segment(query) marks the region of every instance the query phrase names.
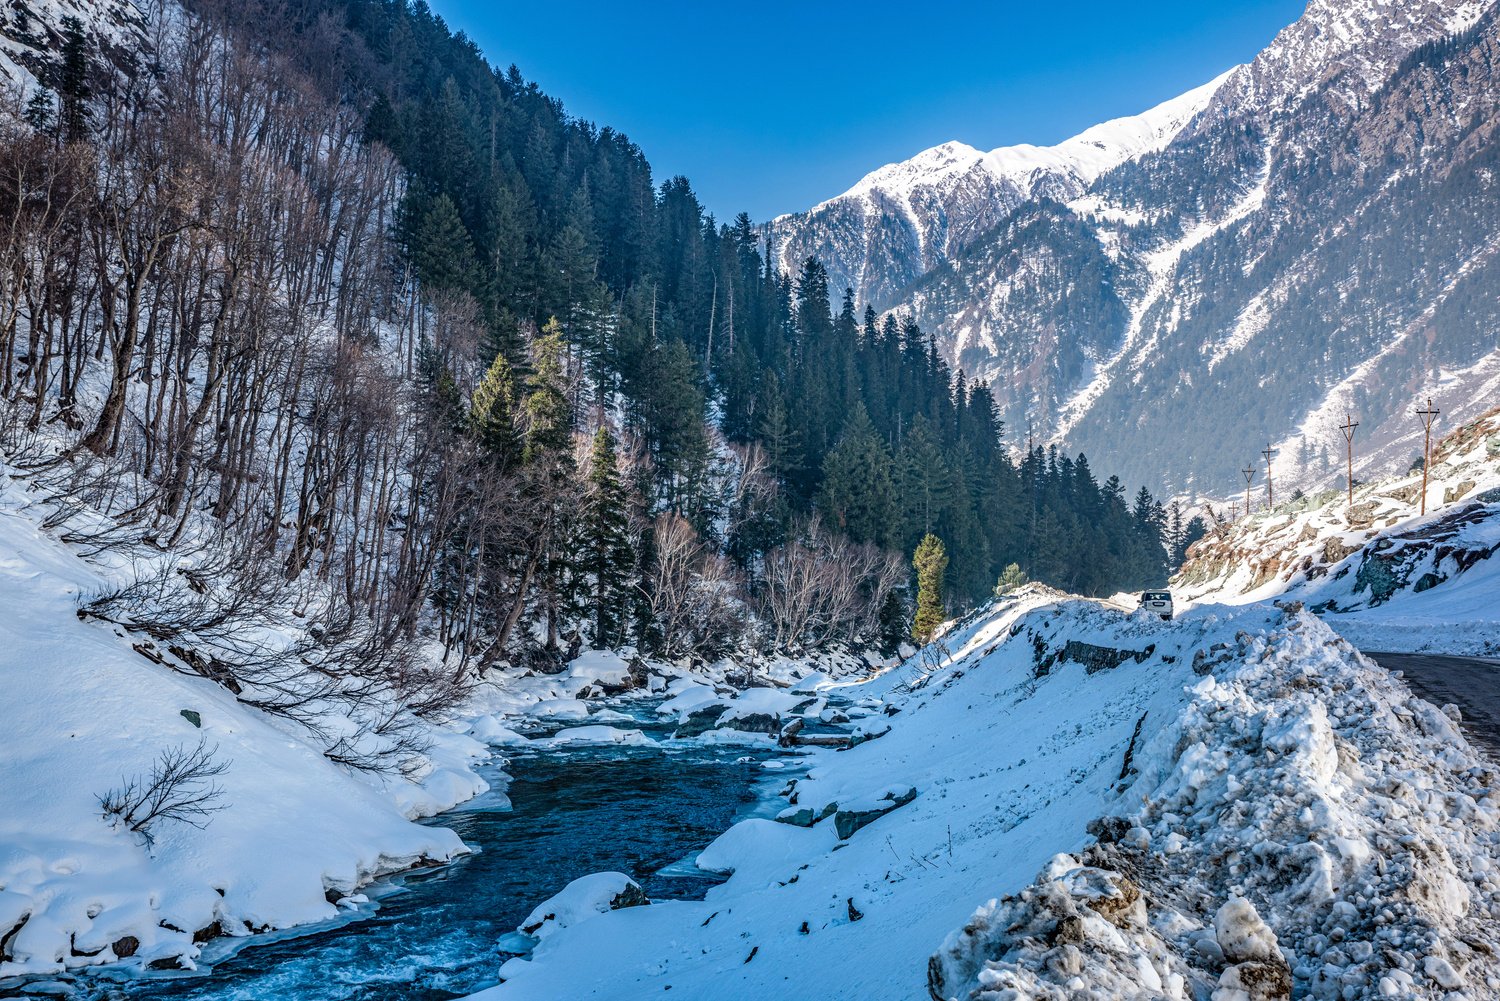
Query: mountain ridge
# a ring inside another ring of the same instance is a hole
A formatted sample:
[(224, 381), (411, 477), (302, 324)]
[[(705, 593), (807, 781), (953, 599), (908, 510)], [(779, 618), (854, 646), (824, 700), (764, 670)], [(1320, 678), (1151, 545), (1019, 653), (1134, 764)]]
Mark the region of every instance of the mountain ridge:
[[(1128, 475), (1163, 481), (1174, 490), (1230, 495), (1241, 463), (1270, 442), (1281, 450), (1274, 471), (1290, 485), (1317, 487), (1341, 473), (1335, 417), (1362, 412), (1373, 435), (1362, 461), (1386, 473), (1408, 459), (1416, 431), (1405, 403), (1429, 392), (1443, 394), (1455, 418), (1473, 411), (1500, 375), (1500, 352), (1484, 348), (1483, 330), (1500, 305), (1478, 289), (1495, 251), (1481, 224), (1490, 214), (1470, 189), (1487, 187), (1498, 62), (1492, 56), (1496, 6), (1492, 2), (1433, 0), (1400, 7), (1375, 0), (1347, 3), (1316, 0), (1263, 51), (1221, 78), (1204, 103), (1161, 147), (1124, 158), (1083, 185), (1039, 185), (1022, 198), (995, 198), (973, 184), (931, 218), (861, 230), (834, 204), (777, 223), (784, 266), (794, 250), (835, 259), (829, 274), (858, 278), (865, 301), (933, 330), (941, 354), (970, 378), (989, 381), (1006, 420), (1067, 449), (1119, 456)], [(929, 225), (934, 231), (961, 233), (961, 245), (945, 256), (900, 254), (899, 229)], [(1203, 428), (1220, 426), (1224, 415), (1238, 419), (1226, 442)], [(1164, 416), (1174, 434), (1157, 433)]]

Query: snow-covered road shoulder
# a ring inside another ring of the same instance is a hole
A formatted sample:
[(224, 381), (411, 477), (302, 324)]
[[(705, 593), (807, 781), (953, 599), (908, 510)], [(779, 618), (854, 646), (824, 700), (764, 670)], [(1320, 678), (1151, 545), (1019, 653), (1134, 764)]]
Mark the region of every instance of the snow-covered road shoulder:
[(844, 752), (819, 751), (807, 775), (787, 785), (781, 824), (755, 818), (731, 829), (700, 856), (700, 866), (734, 874), (702, 902), (669, 902), (601, 914), (546, 938), (528, 959), (509, 962), (490, 999), (604, 998), (775, 996), (791, 981), (812, 996), (962, 999), (1169, 997), (1233, 1001), (1277, 997), (1440, 997), (1464, 986), (1486, 997), (1497, 983), (1497, 778), (1444, 714), (1420, 701), (1300, 607), (1200, 608), (1171, 623), (1033, 589), (960, 624), (935, 648), (848, 694), (881, 696), (891, 712), (889, 733)]
[(1137, 806), (1091, 825), (1101, 840), (1075, 856), (1058, 855), (1026, 889), (982, 907), (946, 940), (930, 965), (930, 990), (936, 998), (1213, 998), (1219, 1001), (1280, 998), (1489, 997), (1500, 987), (1500, 869), (1500, 775), (1463, 740), (1450, 719), (1358, 654), (1314, 617), (1297, 609), (1259, 633), (1243, 630), (1198, 661), (1203, 676), (1177, 720), (1145, 740), (1133, 763), (1140, 770), (1122, 804)]

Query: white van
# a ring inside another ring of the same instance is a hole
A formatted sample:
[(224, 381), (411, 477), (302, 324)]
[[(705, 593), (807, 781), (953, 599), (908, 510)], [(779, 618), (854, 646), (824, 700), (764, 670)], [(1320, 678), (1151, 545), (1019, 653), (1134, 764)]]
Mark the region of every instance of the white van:
[(1169, 591), (1148, 591), (1141, 594), (1140, 608), (1159, 614), (1164, 620), (1172, 620), (1174, 611), (1172, 596)]

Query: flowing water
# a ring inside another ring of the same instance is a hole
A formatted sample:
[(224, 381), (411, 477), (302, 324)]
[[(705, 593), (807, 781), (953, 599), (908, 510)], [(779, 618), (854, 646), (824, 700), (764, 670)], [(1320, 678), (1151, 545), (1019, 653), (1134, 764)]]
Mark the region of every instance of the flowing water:
[[(78, 981), (72, 997), (116, 1001), (156, 998), (211, 1001), (443, 1001), (494, 985), (501, 960), (496, 939), (515, 928), (536, 905), (576, 877), (606, 869), (631, 874), (653, 899), (700, 897), (715, 881), (684, 862), (763, 800), (761, 763), (770, 753), (729, 747), (566, 749), (516, 755), (507, 761), (509, 800), (492, 792), (433, 820), (456, 831), (475, 852), (448, 866), (368, 889), (375, 903), (345, 921), (310, 931), (262, 936), (228, 953), (231, 943), (213, 942), (205, 946), (206, 975), (160, 974), (115, 980), (103, 974)], [(486, 777), (498, 788), (506, 786), (505, 776), (494, 767)]]

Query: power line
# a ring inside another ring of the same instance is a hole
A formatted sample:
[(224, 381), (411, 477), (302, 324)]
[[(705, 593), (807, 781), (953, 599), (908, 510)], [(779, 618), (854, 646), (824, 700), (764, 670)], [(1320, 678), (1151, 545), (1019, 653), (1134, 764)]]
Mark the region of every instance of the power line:
[(1261, 454), (1265, 457), (1266, 463), (1268, 512), (1274, 510), (1274, 499), (1272, 485), (1272, 469), (1271, 464), (1276, 452), (1268, 442), (1267, 447)]

